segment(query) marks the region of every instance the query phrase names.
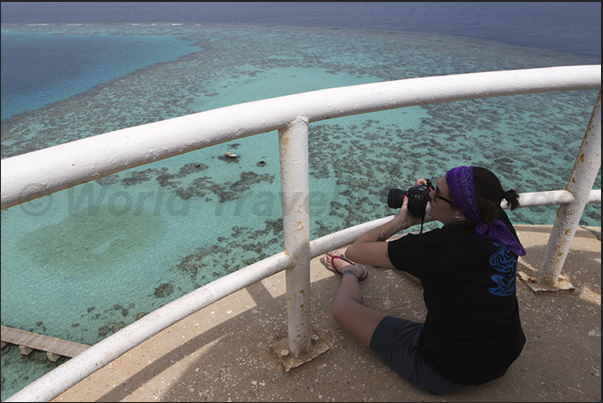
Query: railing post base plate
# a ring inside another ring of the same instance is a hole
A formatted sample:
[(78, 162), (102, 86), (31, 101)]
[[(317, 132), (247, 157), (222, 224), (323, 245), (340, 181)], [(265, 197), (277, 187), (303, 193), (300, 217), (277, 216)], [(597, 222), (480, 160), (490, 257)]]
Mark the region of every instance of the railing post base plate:
[(329, 346), (324, 343), (312, 329), (311, 343), (310, 350), (299, 355), (295, 355), (289, 351), (289, 339), (285, 338), (275, 343), (271, 348), (284, 368), (286, 372), (289, 372), (290, 370), (310, 361), (329, 350)]
[(575, 288), (570, 282), (568, 276), (561, 274), (555, 283), (556, 284), (551, 285), (539, 283), (537, 278), (530, 276), (523, 272), (519, 271), (517, 274), (534, 292), (553, 291), (561, 291), (574, 290)]

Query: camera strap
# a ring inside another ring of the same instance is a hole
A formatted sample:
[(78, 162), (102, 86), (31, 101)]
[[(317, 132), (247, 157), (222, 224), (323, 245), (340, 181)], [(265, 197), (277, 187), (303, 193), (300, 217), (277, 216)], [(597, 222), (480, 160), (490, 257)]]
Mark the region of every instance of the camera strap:
[[(425, 207), (421, 220), (421, 225), (420, 234), (422, 234), (423, 230), (423, 226), (426, 214), (427, 214), (427, 211)], [(427, 187), (432, 190), (436, 189), (435, 188), (431, 181), (429, 180), (427, 180)], [(431, 199), (428, 195), (428, 200), (432, 201), (431, 200)]]
[(423, 226), (426, 214), (426, 213), (425, 211), (421, 218), (421, 223), (420, 234), (422, 234), (423, 230)]

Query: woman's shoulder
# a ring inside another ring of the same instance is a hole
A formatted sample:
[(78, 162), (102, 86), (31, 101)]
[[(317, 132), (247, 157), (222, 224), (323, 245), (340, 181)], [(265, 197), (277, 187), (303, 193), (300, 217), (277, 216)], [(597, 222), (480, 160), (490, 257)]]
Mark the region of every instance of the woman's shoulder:
[(455, 222), (447, 224), (442, 227), (440, 232), (435, 234), (446, 236), (449, 236), (453, 234), (461, 234), (459, 233), (471, 234), (475, 233), (475, 224), (471, 222), (467, 221), (458, 221), (460, 222)]

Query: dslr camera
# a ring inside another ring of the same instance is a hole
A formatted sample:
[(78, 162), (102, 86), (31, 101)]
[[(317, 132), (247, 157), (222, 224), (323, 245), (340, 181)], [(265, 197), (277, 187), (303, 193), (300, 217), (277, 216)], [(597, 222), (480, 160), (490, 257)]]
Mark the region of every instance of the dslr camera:
[(421, 184), (410, 188), (406, 191), (401, 189), (393, 188), (389, 191), (388, 200), (388, 207), (397, 209), (401, 208), (404, 202), (403, 196), (407, 196), (408, 200), (408, 209), (411, 214), (416, 217), (424, 217), (426, 209), (427, 203), (431, 201), (429, 194), (434, 188), (433, 184), (429, 180), (426, 185)]

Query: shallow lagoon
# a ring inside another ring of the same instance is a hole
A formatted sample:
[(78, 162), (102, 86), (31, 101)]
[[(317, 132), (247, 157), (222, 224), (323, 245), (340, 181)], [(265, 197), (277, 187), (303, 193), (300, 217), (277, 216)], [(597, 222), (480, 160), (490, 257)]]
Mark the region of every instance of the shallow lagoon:
[[(219, 145), (132, 169), (2, 211), (2, 324), (88, 344), (94, 344), (148, 312), (222, 276), (282, 250), (282, 233), (278, 141), (276, 131)], [(122, 128), (239, 103), (318, 89), (425, 76), (523, 68), (601, 63), (571, 55), (464, 38), (377, 31), (267, 26), (194, 25), (108, 25), (10, 27), (11, 32), (51, 31), (73, 35), (165, 35), (182, 38), (193, 52), (174, 60), (153, 64), (47, 106), (2, 120), (2, 158)], [(390, 187), (409, 187), (417, 177), (436, 178), (455, 165), (472, 164), (488, 167), (500, 176), (504, 186), (526, 192), (565, 188), (597, 95), (594, 91), (495, 98), (400, 109), (325, 121), (310, 125), (311, 239), (391, 213), (384, 200)], [(54, 367), (40, 354), (22, 358), (13, 346), (2, 359), (2, 400)], [(513, 222), (527, 224), (553, 224), (557, 207), (538, 207), (511, 213)], [(587, 207), (582, 223), (600, 227), (600, 205)], [(225, 151), (239, 155), (235, 160), (224, 157)]]

